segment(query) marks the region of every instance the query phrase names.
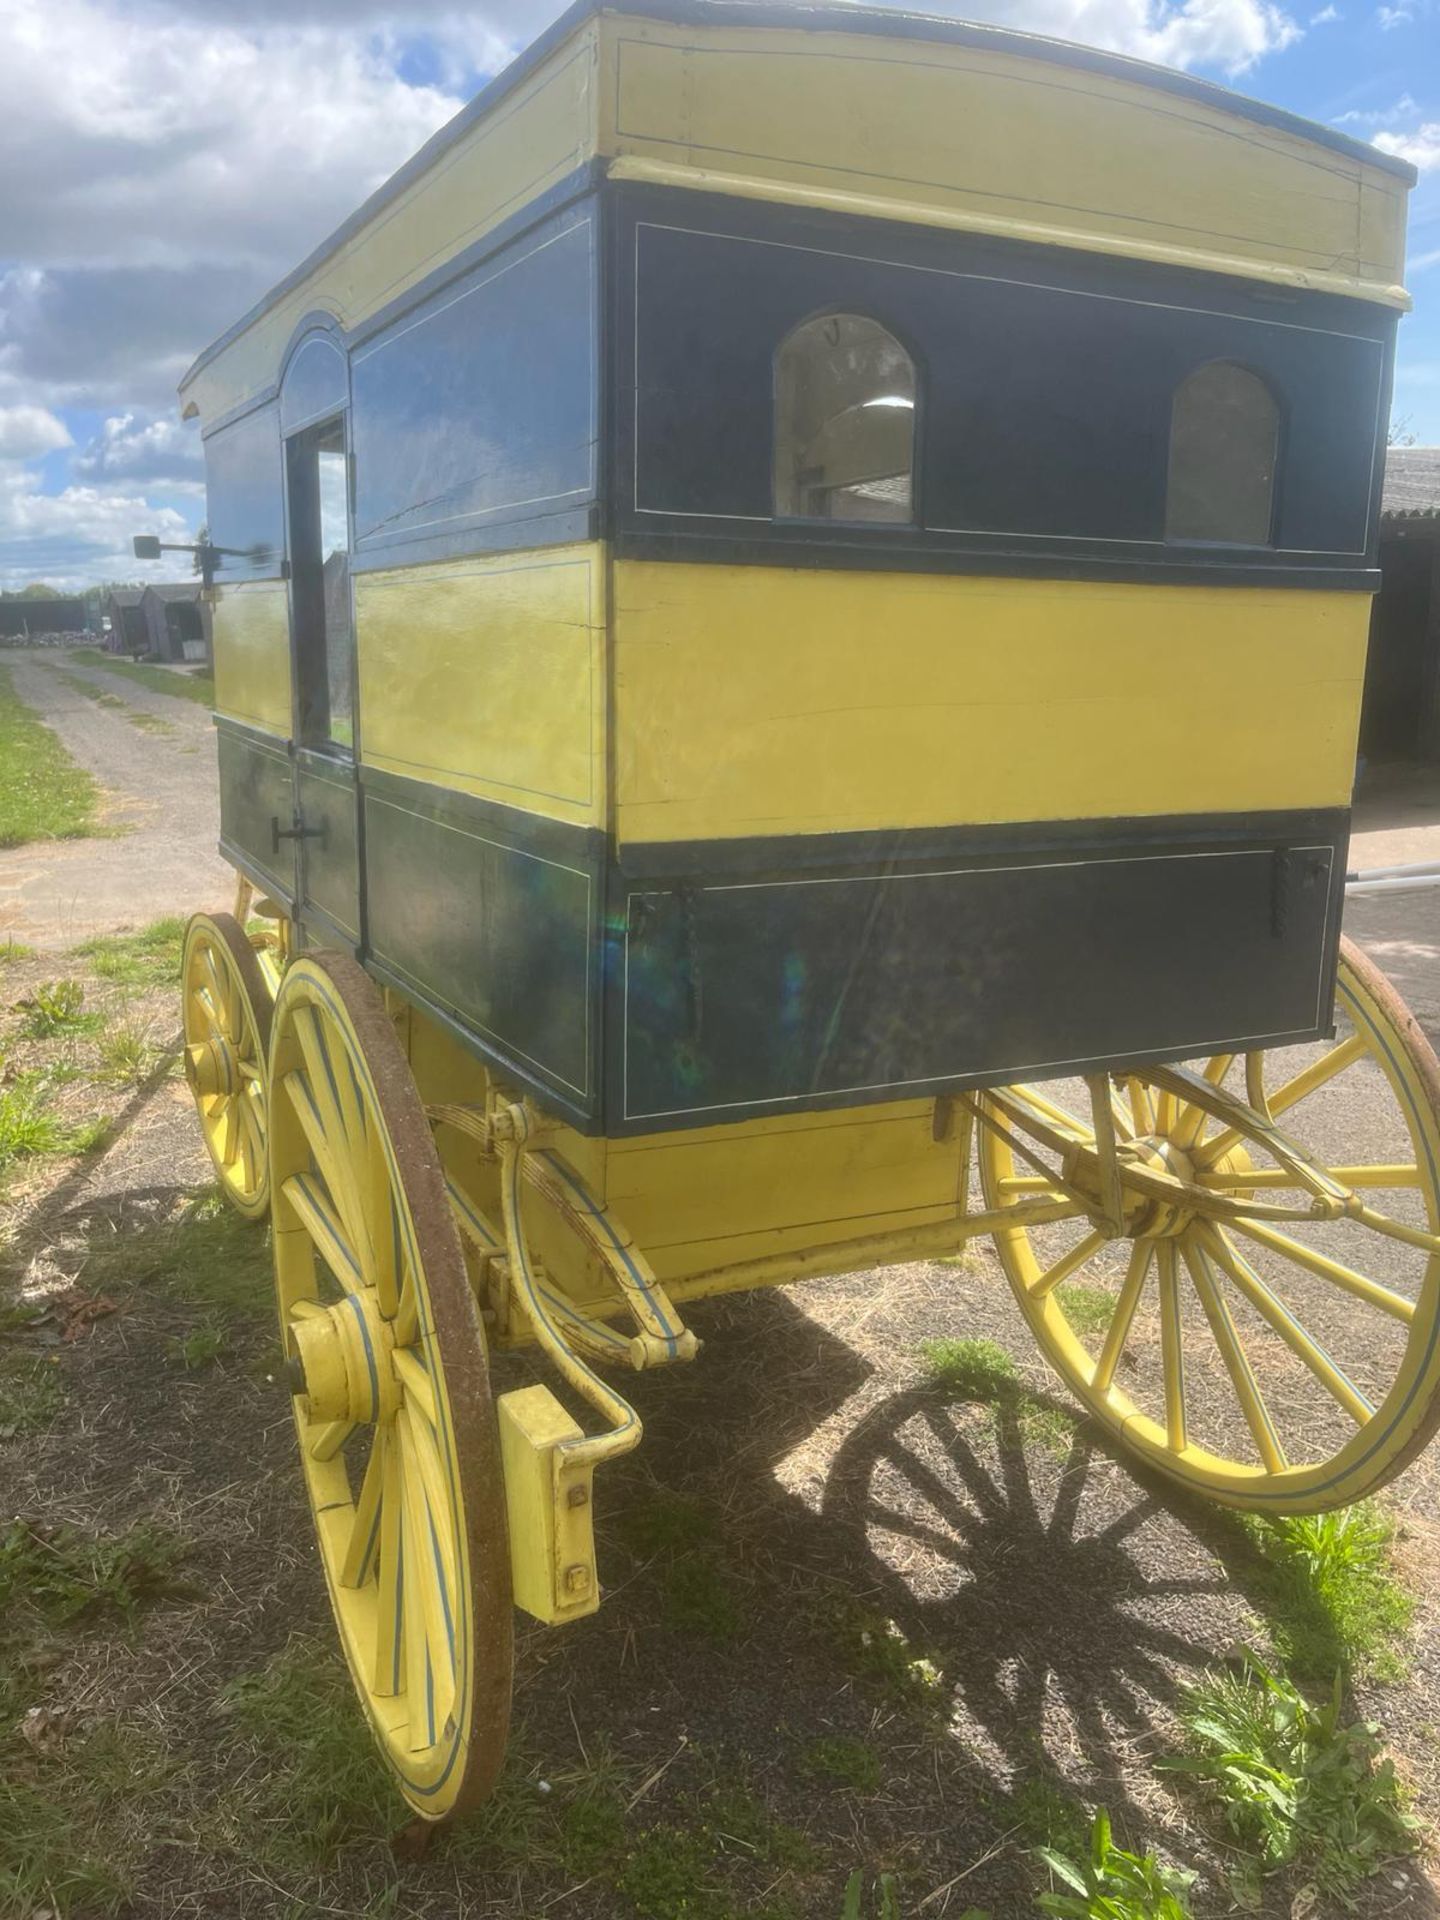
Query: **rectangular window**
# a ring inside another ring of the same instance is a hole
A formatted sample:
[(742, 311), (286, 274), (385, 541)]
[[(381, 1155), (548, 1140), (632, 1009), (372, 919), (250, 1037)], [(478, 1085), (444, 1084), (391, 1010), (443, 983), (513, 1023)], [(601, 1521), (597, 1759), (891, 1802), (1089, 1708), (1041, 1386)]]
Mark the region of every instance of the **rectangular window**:
[(353, 633), (351, 612), (348, 460), (343, 419), (333, 419), (292, 437), (286, 444), (290, 529), (292, 627), (299, 702), (299, 736), (302, 744), (337, 747), (348, 752), (353, 748)]
[(207, 513), (211, 541), (222, 550), (215, 570), (221, 583), (279, 576), (283, 551), (283, 515), (278, 407), (272, 403), (255, 409), (205, 438)]
[(352, 353), (352, 404), (357, 457), (356, 550), (361, 555), (399, 551), (474, 550), (487, 526), (571, 512), (595, 495), (595, 264), (591, 223), (584, 218), (554, 233), (529, 236), (423, 302)]

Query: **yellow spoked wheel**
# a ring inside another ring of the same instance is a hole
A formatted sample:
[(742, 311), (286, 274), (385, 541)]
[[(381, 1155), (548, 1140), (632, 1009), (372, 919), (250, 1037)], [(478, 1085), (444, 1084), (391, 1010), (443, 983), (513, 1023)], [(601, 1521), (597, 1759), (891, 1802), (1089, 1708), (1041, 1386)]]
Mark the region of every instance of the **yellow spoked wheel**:
[(273, 1240), (279, 1311), (302, 1460), (332, 1603), (350, 1670), (378, 1741), (410, 1806), (429, 1819), (443, 1819), (488, 1794), (503, 1759), (511, 1692), (511, 1588), (499, 1448), (484, 1338), (426, 1118), (405, 1058), (378, 994), (361, 968), (340, 956), (311, 954), (290, 964), (276, 1004), (271, 1052)]
[(1018, 1301), (1046, 1356), (1100, 1423), (1148, 1463), (1195, 1491), (1255, 1512), (1320, 1511), (1373, 1493), (1416, 1455), (1440, 1425), (1440, 1064), (1399, 997), (1364, 955), (1344, 941), (1337, 980), (1335, 1040), (1314, 1045), (1210, 1059), (1187, 1068), (1145, 1068), (1095, 1081), (992, 1089), (976, 1103), (980, 1172), (989, 1207), (1047, 1195), (1074, 1203), (1070, 1219), (1000, 1231), (996, 1247)]
[(203, 1134), (225, 1196), (246, 1219), (261, 1220), (269, 1204), (266, 1070), (273, 994), (254, 949), (234, 917), (222, 914), (193, 916), (186, 929), (182, 962), (182, 980), (185, 1070), (200, 1117)]

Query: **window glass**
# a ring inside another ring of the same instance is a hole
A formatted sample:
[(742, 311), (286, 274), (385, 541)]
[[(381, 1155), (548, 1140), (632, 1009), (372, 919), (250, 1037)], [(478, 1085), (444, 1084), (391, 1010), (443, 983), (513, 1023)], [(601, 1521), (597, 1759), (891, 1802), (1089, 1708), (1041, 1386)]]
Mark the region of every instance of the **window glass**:
[(288, 435), (320, 418), (343, 410), (348, 398), (346, 360), (343, 350), (325, 334), (316, 334), (304, 340), (292, 355), (285, 373), (280, 402), (282, 431)]
[(278, 576), (283, 549), (283, 509), (282, 468), (276, 406), (272, 404), (257, 409), (207, 437), (205, 444), (207, 495), (207, 522), (213, 544), (227, 550), (216, 560), (217, 577), (223, 581)]
[(1264, 380), (1232, 362), (1214, 362), (1193, 372), (1177, 390), (1173, 401), (1166, 508), (1166, 537), (1175, 540), (1266, 546), (1271, 544), (1280, 411)]
[(913, 362), (898, 341), (875, 320), (835, 313), (802, 324), (783, 343), (776, 361), (774, 494), (776, 515), (828, 520), (909, 523), (913, 517), (915, 378)]
[(492, 519), (528, 518), (566, 510), (593, 496), (595, 475), (594, 270), (590, 225), (584, 221), (547, 240), (530, 239), (420, 305), (352, 354), (353, 416), (357, 466), (356, 539), (359, 552), (426, 541), (454, 540)]
[(292, 595), (296, 665), (301, 707), (301, 739), (309, 744), (353, 745), (353, 643), (351, 613), (348, 464), (343, 420), (332, 420), (293, 437), (287, 444), (290, 499)]

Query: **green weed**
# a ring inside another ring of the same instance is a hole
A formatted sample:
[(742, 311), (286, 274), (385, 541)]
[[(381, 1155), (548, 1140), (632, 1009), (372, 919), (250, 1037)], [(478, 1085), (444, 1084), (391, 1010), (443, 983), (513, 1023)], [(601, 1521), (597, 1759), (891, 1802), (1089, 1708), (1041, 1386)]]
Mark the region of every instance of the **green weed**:
[(942, 1706), (948, 1690), (939, 1666), (912, 1643), (896, 1622), (869, 1608), (842, 1602), (832, 1612), (837, 1654), (850, 1671), (875, 1683), (896, 1702), (929, 1711)]
[(0, 1531), (0, 1620), (7, 1624), (24, 1615), (51, 1628), (100, 1611), (132, 1620), (142, 1604), (165, 1597), (188, 1597), (191, 1592), (178, 1573), (186, 1553), (184, 1543), (157, 1523), (144, 1521), (116, 1534), (91, 1534), (67, 1525), (45, 1527), (17, 1518)]
[(150, 1027), (129, 1019), (105, 1029), (99, 1037), (97, 1063), (93, 1077), (100, 1084), (112, 1086), (134, 1086), (144, 1080), (155, 1056)]
[(178, 916), (167, 916), (137, 931), (96, 936), (80, 944), (75, 951), (89, 961), (94, 971), (105, 979), (140, 988), (179, 982), (186, 920)]
[(214, 1364), (218, 1359), (226, 1343), (226, 1328), (215, 1320), (206, 1320), (199, 1323), (183, 1335), (173, 1338), (168, 1344), (169, 1357), (188, 1370), (199, 1370)]
[(0, 1088), (0, 1175), (25, 1156), (88, 1151), (104, 1137), (109, 1123), (98, 1119), (69, 1128), (49, 1106), (58, 1075), (52, 1072), (32, 1071), (16, 1075), (9, 1085)]
[(1138, 1855), (1115, 1845), (1108, 1816), (1103, 1809), (1095, 1814), (1088, 1857), (1074, 1859), (1053, 1848), (1041, 1847), (1035, 1853), (1069, 1892), (1046, 1891), (1037, 1896), (1036, 1904), (1045, 1912), (1078, 1920), (1189, 1920), (1188, 1892), (1195, 1875), (1165, 1868), (1152, 1853)]
[(40, 840), (82, 837), (94, 830), (100, 792), (91, 776), (73, 762), (55, 734), (17, 697), (9, 667), (0, 666), (0, 766), (6, 770), (0, 785), (0, 849)]
[(1006, 1823), (1017, 1830), (1021, 1843), (1033, 1847), (1043, 1847), (1069, 1854), (1083, 1853), (1091, 1836), (1091, 1823), (1083, 1807), (1072, 1797), (1062, 1792), (1046, 1776), (1035, 1774), (1021, 1783), (1009, 1797), (1006, 1807)]
[(1412, 1623), (1416, 1603), (1396, 1576), (1392, 1553), (1395, 1525), (1375, 1502), (1364, 1502), (1339, 1512), (1271, 1519), (1245, 1515), (1240, 1522), (1263, 1558), (1264, 1572), (1257, 1596), (1272, 1639), (1286, 1666), (1303, 1680), (1326, 1682), (1339, 1670), (1394, 1681), (1404, 1669), (1398, 1646)]
[(100, 1015), (84, 1012), (85, 989), (83, 983), (71, 977), (39, 984), (28, 997), (19, 1004), (25, 1015), (20, 1031), (28, 1038), (45, 1039), (92, 1030), (99, 1024)]
[(629, 1854), (614, 1883), (647, 1920), (691, 1920), (695, 1916), (717, 1916), (724, 1912), (722, 1888), (714, 1876), (714, 1851), (705, 1833), (665, 1824), (646, 1832)]
[(1343, 1902), (1388, 1859), (1414, 1850), (1415, 1822), (1404, 1812), (1391, 1761), (1382, 1759), (1375, 1726), (1344, 1723), (1339, 1676), (1325, 1705), (1315, 1707), (1288, 1679), (1274, 1675), (1248, 1654), (1241, 1671), (1213, 1675), (1188, 1693), (1180, 1715), (1187, 1734), (1187, 1750), (1159, 1763), (1198, 1782), (1213, 1800), (1231, 1834), (1251, 1854), (1251, 1864), (1232, 1881), (1238, 1898), (1253, 1905), (1261, 1876), (1290, 1868), (1318, 1893)]
[(0, 944), (0, 964), (11, 964), (35, 958), (35, 950), (27, 945), (7, 936)]
[(119, 1234), (107, 1226), (98, 1227), (85, 1248), (87, 1284), (96, 1292), (161, 1294), (235, 1330), (236, 1323), (252, 1328), (273, 1316), (273, 1279), (266, 1237), (234, 1212), (213, 1189), (195, 1196), (176, 1218)]
[(827, 1785), (869, 1794), (879, 1790), (882, 1774), (880, 1759), (873, 1747), (865, 1741), (847, 1736), (823, 1736), (810, 1741), (800, 1754), (800, 1771), (810, 1778)]

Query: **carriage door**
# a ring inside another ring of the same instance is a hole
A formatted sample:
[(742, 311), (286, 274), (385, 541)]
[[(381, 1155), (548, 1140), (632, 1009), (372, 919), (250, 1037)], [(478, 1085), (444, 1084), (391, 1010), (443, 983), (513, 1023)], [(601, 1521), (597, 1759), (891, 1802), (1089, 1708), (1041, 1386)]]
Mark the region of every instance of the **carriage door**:
[(353, 949), (360, 946), (354, 642), (350, 560), (351, 516), (348, 435), (348, 371), (343, 352), (323, 333), (304, 341), (291, 358), (282, 392), (290, 568), (290, 615), (294, 701), (294, 818), (276, 828), (278, 838), (288, 833), (295, 841), (298, 916), (318, 943), (339, 941)]

